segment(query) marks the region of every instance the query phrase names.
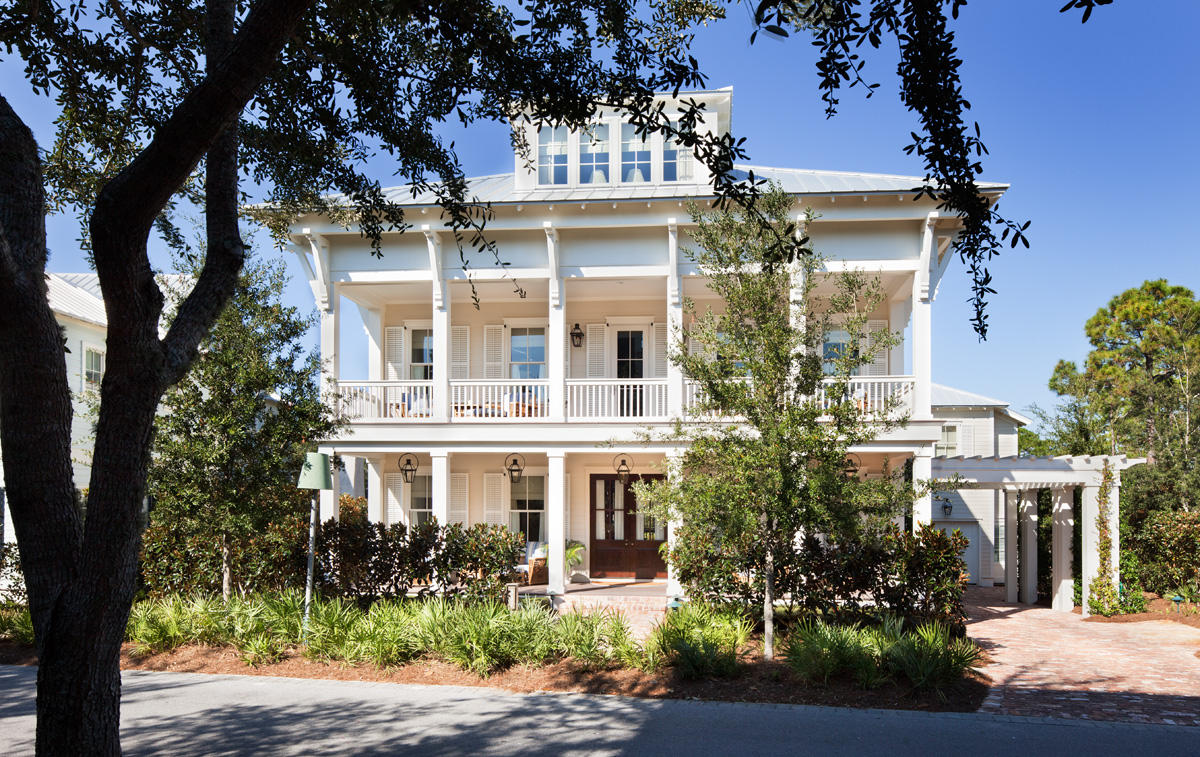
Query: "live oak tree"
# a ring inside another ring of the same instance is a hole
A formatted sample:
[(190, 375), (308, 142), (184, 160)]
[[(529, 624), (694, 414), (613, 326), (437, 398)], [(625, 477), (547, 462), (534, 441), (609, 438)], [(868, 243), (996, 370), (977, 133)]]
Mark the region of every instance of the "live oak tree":
[[(885, 297), (877, 278), (854, 272), (816, 277), (821, 258), (810, 248), (791, 267), (766, 265), (773, 236), (757, 221), (731, 209), (706, 215), (693, 210), (692, 257), (706, 275), (708, 287), (724, 305), (717, 310), (686, 304), (694, 323), (676, 341), (669, 356), (702, 391), (703, 400), (694, 413), (677, 423), (668, 440), (682, 448), (666, 481), (640, 485), (639, 493), (657, 516), (677, 521), (675, 541), (684, 550), (694, 543), (710, 544), (714, 554), (731, 551), (753, 555), (754, 580), (763, 580), (764, 657), (774, 654), (775, 568), (795, 546), (798, 533), (850, 537), (903, 511), (903, 489), (889, 480), (861, 480), (847, 471), (849, 449), (904, 421), (895, 401), (871, 407), (851, 384), (851, 377), (898, 341), (894, 332), (868, 332), (868, 318)], [(759, 198), (758, 208), (778, 231), (788, 228), (794, 199), (775, 189)], [(826, 336), (836, 328), (840, 338), (827, 344)]]
[[(365, 166), (374, 155), (386, 156), (415, 191), (434, 189), (464, 254), (490, 248), (483, 233), (488, 208), (473, 202), (452, 146), (437, 137), (440, 122), (513, 118), (583, 125), (599, 107), (622, 108), (645, 131), (666, 130), (677, 120), (697, 157), (711, 165), (718, 190), (734, 199), (744, 195), (728, 174), (742, 150), (730, 137), (695, 135), (699, 102), (669, 114), (655, 104), (652, 93), (704, 86), (695, 61), (686, 54), (689, 26), (713, 12), (706, 2), (530, 1), (509, 6), (477, 0), (450, 4), (393, 0), (137, 0), (80, 0), (69, 5), (29, 0), (0, 0), (0, 50), (22, 61), (32, 89), (54, 97), (59, 109), (56, 140), (43, 157), (28, 127), (5, 98), (0, 97), (0, 421), (8, 497), (25, 571), (39, 654), (36, 744), (40, 754), (119, 754), (119, 650), (134, 590), (143, 498), (156, 409), (165, 390), (187, 374), (200, 345), (233, 293), (246, 252), (238, 226), (240, 179), (247, 177), (277, 212), (272, 223), (277, 231), (298, 211), (325, 211), (361, 231), (376, 247), (382, 232), (406, 227), (402, 209), (388, 202)], [(46, 300), (46, 211), (78, 213), (108, 307), (107, 370), (101, 387), (86, 523), (76, 513), (70, 459), (71, 406), (61, 335)], [(175, 209), (192, 202), (203, 209), (207, 252), (165, 336), (157, 333), (164, 302), (146, 251), (152, 231), (176, 241)]]
[[(232, 297), (201, 344), (199, 353), (186, 376), (166, 392), (155, 426), (154, 454), (150, 465), (149, 486), (156, 499), (151, 524), (200, 538), (220, 553), (222, 596), (227, 599), (250, 566), (234, 564), (234, 555), (244, 553), (248, 541), (307, 509), (308, 497), (295, 487), (295, 478), (303, 462), (307, 441), (331, 437), (340, 423), (319, 393), (320, 356), (306, 352), (301, 342), (316, 320), (282, 303), (287, 277), (281, 261), (250, 260), (243, 269)], [(184, 260), (181, 273), (189, 280), (198, 271)]]

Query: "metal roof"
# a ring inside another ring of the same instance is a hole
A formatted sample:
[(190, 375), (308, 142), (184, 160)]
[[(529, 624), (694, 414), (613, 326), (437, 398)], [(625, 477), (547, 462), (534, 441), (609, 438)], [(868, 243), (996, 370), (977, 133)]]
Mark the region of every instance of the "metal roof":
[(1030, 425), (1033, 420), (1011, 409), (1010, 403), (970, 392), (953, 388), (932, 382), (931, 389), (931, 405), (935, 407), (987, 407), (994, 408), (1008, 415), (1022, 425)]
[(48, 300), (51, 308), (54, 312), (103, 327), (107, 327), (107, 318), (97, 275), (92, 273), (47, 273)]

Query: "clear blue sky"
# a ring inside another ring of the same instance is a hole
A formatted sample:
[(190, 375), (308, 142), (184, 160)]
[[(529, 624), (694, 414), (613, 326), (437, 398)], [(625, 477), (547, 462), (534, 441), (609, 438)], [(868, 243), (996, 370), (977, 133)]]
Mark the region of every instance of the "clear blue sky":
[[(1084, 321), (1118, 292), (1155, 277), (1200, 290), (1200, 262), (1191, 184), (1200, 174), (1200, 100), (1195, 93), (1200, 60), (1195, 34), (1200, 25), (1200, 2), (1193, 0), (1124, 1), (1098, 9), (1084, 26), (1075, 14), (1058, 14), (1061, 0), (973, 0), (954, 25), (964, 63), (963, 86), (991, 154), (985, 161), (985, 178), (1012, 183), (1000, 209), (1013, 218), (1030, 221), (1031, 250), (1006, 251), (992, 266), (997, 294), (991, 299), (989, 341), (980, 343), (969, 326), (968, 282), (960, 264), (952, 265), (938, 293), (934, 322), (934, 381), (1010, 401), (1018, 408), (1055, 403), (1045, 384), (1057, 359), (1082, 360), (1089, 349), (1082, 330)], [(730, 19), (701, 33), (696, 53), (713, 87), (734, 86), (734, 133), (747, 139), (753, 163), (786, 167), (922, 174), (919, 162), (901, 152), (915, 121), (898, 103), (894, 51), (873, 52), (867, 78), (882, 85), (869, 101), (857, 90), (844, 92), (841, 113), (831, 121), (824, 118), (808, 41), (761, 39), (749, 46), (745, 7), (733, 7)], [(468, 175), (511, 171), (505, 126), (497, 125), (447, 135), (455, 139)], [(0, 89), (32, 126), (43, 146), (49, 146), (52, 103), (27, 94), (17, 65), (0, 63)], [(74, 242), (76, 230), (72, 219), (50, 220), (51, 271), (87, 270)], [(349, 325), (343, 336), (345, 375), (363, 374), (362, 332)], [(289, 301), (311, 308), (311, 296), (290, 256)], [(386, 184), (393, 170), (381, 160), (376, 174)]]

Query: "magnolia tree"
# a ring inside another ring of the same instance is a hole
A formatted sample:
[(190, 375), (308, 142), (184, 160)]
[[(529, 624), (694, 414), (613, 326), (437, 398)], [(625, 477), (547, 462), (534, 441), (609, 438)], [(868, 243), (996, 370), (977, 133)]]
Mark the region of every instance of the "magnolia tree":
[[(847, 537), (895, 517), (911, 504), (910, 488), (890, 479), (861, 480), (848, 469), (849, 450), (904, 421), (894, 400), (869, 406), (850, 381), (876, 354), (897, 344), (897, 334), (868, 331), (868, 319), (885, 298), (878, 280), (859, 273), (816, 275), (822, 259), (809, 248), (792, 266), (770, 265), (765, 252), (772, 243), (771, 230), (735, 211), (701, 214), (693, 209), (695, 249), (688, 252), (708, 278), (708, 287), (723, 301), (723, 310), (700, 309), (693, 301), (685, 305), (695, 320), (669, 356), (702, 390), (703, 400), (692, 415), (676, 424), (670, 439), (683, 449), (666, 481), (642, 485), (641, 495), (658, 515), (678, 521), (671, 560), (680, 559), (680, 551), (700, 548), (713, 559), (732, 554), (762, 582), (762, 612), (765, 629), (764, 656), (773, 657), (777, 568), (782, 561), (791, 564), (799, 534), (820, 534)], [(780, 233), (793, 233), (792, 198), (776, 189), (761, 198), (759, 208)], [(838, 347), (827, 346), (826, 335), (839, 331)]]

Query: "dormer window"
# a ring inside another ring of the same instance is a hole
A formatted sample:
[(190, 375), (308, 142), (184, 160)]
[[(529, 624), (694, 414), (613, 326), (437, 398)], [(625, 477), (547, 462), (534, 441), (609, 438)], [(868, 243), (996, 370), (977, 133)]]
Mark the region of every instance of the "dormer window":
[(579, 177), (580, 184), (590, 184), (609, 183), (609, 129), (607, 125), (598, 124), (593, 126), (580, 135), (579, 160), (580, 160)]
[(567, 185), (568, 168), (567, 131), (566, 126), (542, 126), (539, 131), (538, 138), (538, 184), (543, 185)]
[[(683, 144), (675, 137), (668, 137), (665, 142), (663, 156), (663, 181), (689, 182), (693, 180), (693, 158), (691, 149)], [(671, 126), (678, 131), (679, 125), (676, 123)]]
[(651, 179), (651, 152), (649, 142), (643, 137), (638, 135), (635, 126), (631, 124), (621, 124), (621, 181), (628, 183), (648, 183)]

